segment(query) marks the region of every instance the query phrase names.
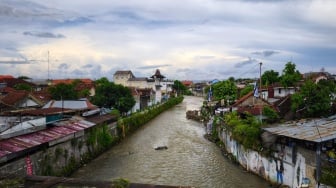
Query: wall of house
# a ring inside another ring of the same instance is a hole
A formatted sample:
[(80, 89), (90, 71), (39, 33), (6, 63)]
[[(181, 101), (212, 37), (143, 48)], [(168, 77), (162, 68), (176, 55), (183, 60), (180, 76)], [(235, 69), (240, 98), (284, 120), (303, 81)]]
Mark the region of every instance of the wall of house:
[[(306, 163), (307, 159), (307, 154), (300, 153), (300, 150), (294, 151), (292, 146), (276, 145), (278, 152), (274, 153), (273, 157), (262, 155), (261, 152), (253, 151), (255, 150), (245, 149), (243, 146), (233, 139), (230, 131), (223, 130), (219, 132), (219, 136), (220, 140), (224, 143), (225, 149), (228, 153), (232, 154), (239, 164), (247, 170), (260, 176), (261, 177), (274, 183), (280, 183), (279, 172), (277, 171), (282, 163), (284, 169), (282, 173), (283, 179), (283, 184), (287, 185), (291, 187), (298, 187), (302, 182), (302, 178), (309, 178), (311, 182), (310, 186), (317, 184), (314, 180), (314, 171), (315, 167), (311, 165)], [(293, 159), (293, 154), (295, 156)]]
[(275, 87), (274, 90), (274, 97), (284, 97), (290, 94), (294, 94), (295, 92), (295, 88), (289, 88), (279, 87)]
[(127, 85), (128, 87), (143, 88), (141, 89), (147, 88), (151, 88), (151, 84), (150, 86), (146, 80), (141, 81), (135, 80), (137, 81), (127, 81)]

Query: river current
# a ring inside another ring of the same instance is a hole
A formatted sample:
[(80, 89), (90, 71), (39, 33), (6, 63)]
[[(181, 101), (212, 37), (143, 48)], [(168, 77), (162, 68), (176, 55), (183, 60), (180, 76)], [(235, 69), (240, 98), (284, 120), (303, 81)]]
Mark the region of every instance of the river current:
[[(184, 101), (180, 104), (163, 113), (142, 127), (130, 136), (85, 166), (81, 168), (72, 175), (73, 178), (83, 178), (89, 180), (112, 180), (118, 178), (124, 178), (134, 183), (145, 183), (163, 185), (175, 185), (211, 188), (261, 188), (268, 187), (268, 183), (259, 177), (245, 171), (241, 168), (224, 157), (218, 147), (204, 138), (205, 130), (202, 124), (194, 121), (186, 119), (186, 110), (199, 109), (204, 99), (197, 97), (185, 97)], [(168, 150), (154, 150), (159, 146), (167, 146)]]

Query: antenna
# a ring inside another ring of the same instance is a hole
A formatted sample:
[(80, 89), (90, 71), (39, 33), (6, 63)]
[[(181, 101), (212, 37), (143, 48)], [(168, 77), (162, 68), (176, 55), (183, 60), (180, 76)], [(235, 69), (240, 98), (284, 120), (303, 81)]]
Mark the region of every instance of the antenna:
[(50, 71), (49, 66), (50, 62), (49, 59), (49, 55), (50, 53), (48, 49), (48, 55), (47, 59), (48, 65), (48, 82), (50, 79)]

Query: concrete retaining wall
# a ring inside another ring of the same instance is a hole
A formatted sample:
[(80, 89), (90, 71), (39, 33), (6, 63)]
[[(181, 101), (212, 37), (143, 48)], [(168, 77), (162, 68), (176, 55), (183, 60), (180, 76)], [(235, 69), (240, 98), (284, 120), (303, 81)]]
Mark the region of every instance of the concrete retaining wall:
[[(294, 188), (300, 187), (302, 183), (303, 178), (307, 178), (311, 181), (310, 186), (315, 186), (314, 173), (315, 167), (310, 165), (306, 163), (306, 159), (307, 153), (300, 153), (299, 149), (295, 154), (293, 148), (288, 146), (278, 145), (278, 152), (272, 157), (268, 157), (264, 156), (259, 152), (245, 148), (233, 139), (230, 131), (223, 130), (219, 132), (219, 136), (220, 140), (224, 143), (226, 151), (234, 156), (234, 157), (246, 170), (256, 174), (267, 180), (271, 182), (277, 183), (281, 183), (280, 175), (277, 171), (282, 163), (284, 171), (281, 173), (283, 178), (282, 184), (287, 185)], [(293, 154), (297, 156), (293, 162)]]
[[(84, 132), (78, 133), (68, 136), (59, 140), (48, 143), (48, 145), (44, 144), (37, 148), (35, 152), (24, 154), (22, 155), (23, 157), (10, 161), (0, 167), (0, 175), (4, 176), (9, 175), (13, 175), (23, 177), (27, 175), (27, 167), (31, 166), (34, 175), (64, 175), (60, 172), (64, 172), (64, 169), (72, 165), (71, 163), (79, 163), (83, 161), (89, 154), (89, 152), (98, 152), (97, 149), (99, 148), (93, 148), (87, 145), (87, 141), (89, 134), (90, 130), (96, 127), (98, 127), (101, 125), (97, 125), (90, 128)], [(108, 125), (109, 130), (113, 136), (117, 136), (116, 122)]]

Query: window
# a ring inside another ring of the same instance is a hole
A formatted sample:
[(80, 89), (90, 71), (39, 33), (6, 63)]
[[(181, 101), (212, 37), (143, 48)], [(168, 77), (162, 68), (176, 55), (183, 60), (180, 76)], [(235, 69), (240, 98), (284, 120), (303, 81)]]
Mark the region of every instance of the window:
[(281, 88), (279, 88), (278, 91), (279, 94), (281, 94)]

